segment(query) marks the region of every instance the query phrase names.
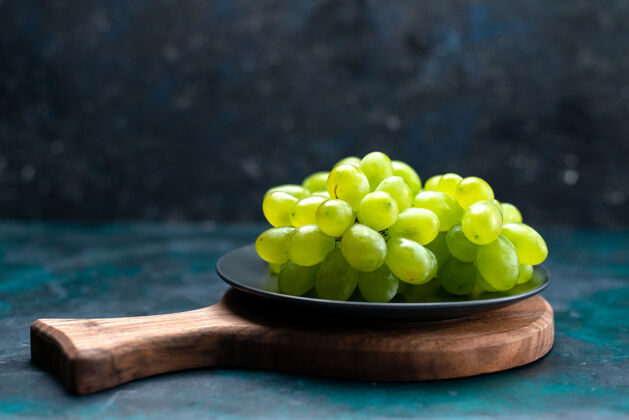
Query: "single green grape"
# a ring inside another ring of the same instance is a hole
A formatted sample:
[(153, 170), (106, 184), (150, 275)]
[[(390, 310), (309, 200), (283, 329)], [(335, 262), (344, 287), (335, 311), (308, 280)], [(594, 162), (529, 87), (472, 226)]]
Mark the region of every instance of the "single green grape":
[(397, 219), (398, 213), (398, 207), (396, 201), (388, 193), (380, 191), (376, 191), (366, 195), (360, 203), (357, 214), (358, 219), (360, 223), (369, 227), (377, 231), (381, 231), (393, 225)]
[(404, 179), (404, 180), (411, 189), (412, 195), (414, 196), (420, 192), (422, 184), (419, 176), (415, 170), (409, 165), (404, 162), (393, 160), (392, 163), (393, 173), (395, 176), (399, 176)]
[(456, 197), (456, 193), (457, 187), (459, 183), (463, 178), (457, 174), (453, 173), (446, 173), (440, 177), (438, 182), (436, 186), (436, 190), (444, 193), (454, 198)]
[(503, 223), (521, 223), (523, 219), (521, 214), (517, 207), (512, 204), (504, 202), (506, 203), (502, 203), (503, 215)]
[(326, 259), (320, 266), (316, 277), (315, 288), (318, 296), (323, 299), (338, 300), (345, 301), (353, 294), (358, 282), (358, 272), (350, 266), (344, 258), (340, 249), (336, 249), (328, 255)]
[(514, 247), (508, 239), (501, 235), (496, 240), (488, 244), (479, 246), (476, 259), (476, 265), (482, 276), (490, 286), (497, 290), (502, 291), (511, 289), (516, 283), (519, 276), (520, 264)]
[(264, 198), (262, 207), (263, 209), (263, 213), (268, 222), (275, 227), (290, 226), (291, 222), (290, 217), (292, 210), (298, 199), (287, 193), (279, 191), (268, 193)]
[(411, 189), (401, 176), (392, 176), (383, 180), (376, 189), (376, 191), (380, 191), (388, 193), (396, 201), (399, 211), (405, 210), (411, 206), (413, 201), (413, 195)]
[(442, 282), (442, 286), (448, 293), (459, 296), (466, 295), (472, 292), (476, 284), (476, 280), (477, 274), (473, 264), (469, 262), (460, 261), (454, 258), (448, 261), (439, 271), (439, 276)]
[(291, 224), (296, 227), (311, 224), (316, 224), (316, 213), (319, 206), (326, 201), (326, 198), (319, 196), (310, 196), (298, 201), (294, 206), (291, 212), (290, 217)]
[(477, 177), (467, 177), (460, 181), (457, 187), (455, 197), (457, 201), (463, 209), (466, 209), (473, 204), (479, 201), (493, 201), (495, 197), (492, 189), (488, 183), (482, 179)]
[(330, 198), (343, 200), (349, 203), (355, 211), (357, 210), (362, 198), (370, 192), (369, 181), (363, 172), (356, 166), (349, 164), (342, 164), (334, 168), (328, 176), (327, 187)]
[(350, 204), (342, 200), (329, 200), (322, 203), (318, 208), (315, 215), (316, 223), (319, 227), (321, 231), (330, 236), (339, 237), (353, 224), (355, 219), (353, 210)]
[(355, 166), (358, 167), (360, 163), (361, 159), (359, 157), (353, 156), (349, 156), (351, 157), (346, 157), (337, 162), (333, 167), (336, 167), (345, 164), (350, 164)]
[(256, 250), (259, 256), (264, 260), (270, 263), (281, 264), (285, 263), (289, 258), (288, 250), (291, 235), (294, 233), (295, 229), (291, 227), (281, 227), (279, 228), (272, 228), (265, 231), (259, 235), (255, 243)]
[(452, 256), (447, 245), (447, 237), (446, 232), (440, 232), (432, 242), (428, 243), (425, 247), (433, 253), (437, 259), (438, 264), (440, 269)]
[(439, 220), (436, 214), (430, 210), (421, 208), (408, 208), (399, 214), (395, 223), (389, 228), (388, 232), (390, 237), (399, 237), (413, 240), (421, 245), (425, 245), (433, 241), (439, 233)]
[(429, 249), (426, 246), (425, 248), (429, 255), (432, 262), (432, 268), (428, 276), (429, 279), (433, 279), (433, 278), (437, 277), (439, 268), (439, 266), (437, 258), (433, 252)]
[(480, 273), (479, 269), (478, 271), (477, 269), (476, 285), (479, 286), (477, 287), (483, 291), (490, 292), (498, 292), (499, 290), (490, 285), (483, 277)]
[(468, 239), (463, 232), (461, 225), (456, 225), (447, 232), (446, 241), (448, 249), (453, 256), (460, 261), (469, 262), (475, 262), (478, 246)]
[(448, 231), (451, 227), (460, 223), (463, 212), (462, 208), (459, 205), (453, 198), (443, 192), (433, 191), (422, 191), (414, 198), (413, 206), (417, 208), (424, 208), (430, 210), (436, 214), (439, 220), (440, 231)]
[(430, 274), (433, 270), (433, 266), (434, 262), (426, 248), (414, 241), (402, 238), (392, 238), (387, 242), (386, 257), (386, 265), (400, 280), (412, 284), (420, 284), (428, 282)]
[(494, 241), (500, 235), (502, 228), (502, 214), (497, 206), (491, 202), (487, 201), (479, 201), (472, 205), (464, 212), (461, 223), (462, 230), (466, 237), (472, 242), (478, 245), (484, 245)]
[(388, 156), (380, 152), (373, 152), (364, 156), (361, 160), (359, 166), (368, 179), (371, 191), (375, 190), (378, 185), (385, 179), (393, 175), (393, 170), (392, 163)]
[(310, 192), (303, 187), (299, 185), (293, 184), (284, 184), (286, 185), (281, 185), (270, 188), (265, 194), (265, 196), (271, 193), (276, 192), (283, 192), (293, 196), (298, 199), (306, 198)]
[(268, 263), (269, 271), (273, 274), (279, 274), (283, 266), (283, 264), (272, 263), (270, 262)]
[(322, 191), (327, 191), (327, 179), (330, 172), (324, 171), (319, 171), (321, 172), (316, 172), (307, 177), (302, 183), (302, 186), (311, 193)]
[(438, 185), (442, 175), (434, 175), (428, 179), (424, 185), (423, 191), (437, 191)]
[(323, 233), (317, 225), (312, 224), (298, 227), (293, 233), (290, 238), (288, 251), (289, 259), (295, 263), (302, 266), (311, 266), (321, 263), (325, 258), (335, 247), (335, 242), (334, 238)]
[(508, 223), (502, 226), (502, 233), (514, 246), (521, 264), (532, 265), (541, 264), (546, 258), (548, 254), (547, 246), (541, 235), (531, 227), (523, 223)]
[(385, 265), (371, 272), (358, 272), (358, 287), (363, 297), (370, 302), (389, 302), (397, 294), (399, 283), (399, 281), (387, 267)]
[(341, 247), (342, 253), (348, 263), (354, 268), (360, 271), (369, 272), (381, 267), (385, 260), (387, 253), (387, 246), (383, 237), (376, 231), (362, 224), (354, 224), (344, 232), (341, 242)]
[(278, 284), (279, 288), (282, 293), (296, 296), (300, 296), (311, 290), (314, 286), (317, 274), (319, 269), (319, 265), (307, 266), (300, 266), (289, 260), (283, 267), (278, 276)]
[(516, 284), (522, 284), (527, 282), (531, 279), (533, 275), (534, 269), (532, 265), (521, 264), (520, 267), (520, 273), (517, 281)]

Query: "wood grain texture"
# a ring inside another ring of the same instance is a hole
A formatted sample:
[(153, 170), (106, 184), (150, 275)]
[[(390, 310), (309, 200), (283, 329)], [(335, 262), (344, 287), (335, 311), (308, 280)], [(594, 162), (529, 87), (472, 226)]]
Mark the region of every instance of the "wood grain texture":
[(184, 369), (203, 367), (242, 367), (285, 371), (356, 380), (379, 381), (410, 381), (455, 378), (493, 372), (527, 364), (545, 355), (553, 345), (554, 333), (553, 310), (544, 298), (536, 296), (516, 304), (462, 319), (423, 323), (371, 323), (327, 319), (279, 308), (272, 309), (267, 302), (230, 288), (219, 304), (197, 310), (172, 314), (125, 318), (93, 319), (39, 319), (31, 325), (31, 355), (34, 362), (57, 375), (70, 392), (82, 394), (91, 393), (147, 376)]

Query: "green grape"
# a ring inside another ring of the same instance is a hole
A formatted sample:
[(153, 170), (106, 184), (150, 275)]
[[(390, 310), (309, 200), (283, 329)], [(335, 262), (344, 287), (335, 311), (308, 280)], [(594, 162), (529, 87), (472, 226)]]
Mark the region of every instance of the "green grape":
[(541, 264), (546, 258), (548, 254), (547, 246), (544, 240), (540, 234), (528, 225), (521, 223), (508, 223), (502, 226), (502, 233), (514, 246), (521, 264), (534, 265)]
[(323, 197), (327, 199), (331, 198), (330, 197), (327, 191), (318, 191), (311, 194), (310, 197), (317, 196)]
[(307, 177), (302, 183), (302, 186), (311, 193), (322, 191), (327, 191), (327, 180), (329, 172), (325, 171), (316, 172)]
[(359, 222), (377, 231), (381, 231), (388, 228), (396, 221), (398, 214), (398, 209), (396, 201), (386, 192), (376, 191), (366, 195), (360, 203), (357, 214)]
[(370, 192), (369, 181), (363, 172), (356, 166), (349, 164), (344, 164), (335, 167), (330, 173), (328, 177), (327, 185), (329, 196), (334, 199), (340, 199), (349, 203), (355, 211), (357, 210), (361, 200), (364, 196)]
[(429, 255), (432, 262), (432, 268), (428, 276), (429, 279), (433, 279), (433, 278), (437, 277), (439, 266), (438, 261), (434, 253), (429, 249), (425, 247), (425, 248)]
[(439, 276), (441, 280), (443, 288), (449, 293), (455, 295), (466, 295), (472, 292), (476, 284), (477, 273), (472, 263), (459, 261), (455, 257), (445, 264), (439, 272)]
[(522, 284), (527, 282), (532, 279), (534, 269), (532, 265), (521, 264), (520, 267), (520, 273), (517, 281), (516, 284)]
[(258, 255), (264, 260), (270, 263), (281, 264), (286, 262), (289, 258), (288, 250), (291, 235), (294, 233), (295, 229), (291, 227), (281, 227), (268, 229), (258, 236), (255, 245)]
[(372, 152), (363, 157), (363, 158), (360, 162), (359, 167), (368, 179), (371, 191), (375, 190), (378, 185), (385, 179), (393, 175), (393, 170), (391, 161), (388, 156), (380, 152)]
[(437, 191), (438, 185), (442, 175), (436, 175), (429, 178), (424, 185), (424, 191)]
[(313, 288), (319, 268), (319, 265), (309, 266), (301, 266), (289, 260), (283, 267), (278, 276), (278, 286), (282, 293), (297, 296), (301, 296)]
[(413, 197), (411, 189), (401, 176), (392, 176), (385, 179), (377, 186), (376, 191), (380, 191), (388, 193), (396, 201), (399, 211), (405, 210), (412, 205)]
[(428, 282), (430, 274), (433, 270), (434, 261), (426, 248), (414, 241), (402, 238), (392, 238), (387, 242), (386, 257), (386, 265), (400, 280), (412, 284), (422, 284)]
[(468, 239), (463, 232), (461, 225), (458, 225), (449, 230), (446, 236), (446, 241), (448, 249), (453, 256), (460, 261), (469, 262), (475, 262), (478, 246)]
[(290, 217), (291, 224), (296, 227), (316, 223), (316, 213), (319, 206), (327, 200), (323, 197), (317, 196), (311, 196), (300, 200), (295, 204), (291, 212)]
[(512, 204), (504, 202), (506, 203), (502, 203), (503, 215), (503, 223), (521, 223), (523, 219), (521, 214), (517, 207)]
[(318, 208), (316, 212), (316, 224), (320, 227), (321, 231), (330, 236), (336, 237), (340, 237), (343, 233), (348, 228), (353, 224), (355, 219), (352, 207), (346, 202), (342, 200), (329, 200), (322, 203)]
[(279, 274), (283, 266), (283, 264), (272, 263), (270, 262), (269, 261), (268, 265), (270, 272), (274, 274)]
[(339, 249), (329, 253), (325, 260), (320, 266), (316, 277), (315, 286), (316, 291), (319, 297), (325, 299), (346, 301), (353, 293), (358, 283), (358, 272), (347, 263)]
[(360, 158), (353, 156), (349, 156), (351, 157), (346, 157), (337, 162), (333, 167), (336, 167), (345, 164), (350, 164), (355, 166), (358, 167), (360, 163)]
[(435, 190), (445, 193), (451, 197), (455, 198), (456, 194), (457, 187), (459, 183), (463, 178), (457, 174), (453, 173), (446, 173), (440, 177)]
[(466, 210), (463, 215), (461, 224), (462, 230), (466, 237), (472, 242), (478, 245), (484, 245), (494, 241), (500, 235), (502, 228), (502, 215), (499, 208), (491, 202), (487, 201), (481, 201), (475, 203)]
[(477, 270), (476, 283), (478, 287), (479, 288), (483, 291), (490, 292), (498, 292), (499, 290), (490, 285), (483, 277), (480, 272), (480, 271)]
[(436, 258), (440, 269), (452, 256), (447, 245), (447, 239), (446, 232), (440, 232), (433, 241), (425, 246), (428, 250), (432, 251)]
[(290, 238), (288, 252), (290, 260), (299, 265), (304, 266), (311, 266), (322, 262), (325, 258), (335, 247), (335, 241), (333, 237), (324, 234), (317, 225), (311, 224), (298, 227), (294, 232)]
[(415, 170), (409, 165), (401, 161), (397, 161), (393, 160), (392, 163), (393, 173), (395, 176), (399, 176), (403, 178), (410, 188), (413, 196), (417, 194), (421, 191), (421, 180), (419, 176)]
[(358, 270), (367, 272), (375, 270), (380, 267), (384, 263), (387, 252), (387, 246), (383, 237), (376, 231), (362, 224), (354, 224), (344, 232), (341, 242), (341, 247), (342, 253), (348, 263), (354, 268)]
[(399, 281), (384, 264), (383, 266), (376, 270), (369, 272), (359, 272), (358, 277), (358, 287), (362, 296), (369, 302), (388, 302), (397, 294), (399, 283)]
[(390, 237), (399, 237), (413, 240), (421, 245), (425, 245), (433, 241), (439, 233), (439, 220), (436, 214), (430, 210), (421, 208), (409, 208), (400, 213), (395, 223), (389, 228), (388, 232)]
[(490, 201), (494, 200), (494, 192), (488, 183), (482, 179), (477, 177), (467, 177), (460, 181), (456, 190), (456, 199), (462, 208), (466, 209), (473, 204), (479, 201)]
[(264, 198), (262, 207), (263, 209), (263, 213), (269, 223), (275, 227), (290, 226), (291, 222), (290, 217), (292, 210), (298, 199), (288, 193), (277, 191), (266, 195)]
[(265, 193), (265, 197), (269, 194), (275, 192), (283, 192), (293, 196), (298, 199), (306, 198), (310, 192), (303, 187), (299, 185), (293, 184), (286, 184), (284, 185), (276, 186), (271, 188)]
[(436, 214), (439, 219), (440, 231), (448, 231), (451, 227), (460, 223), (463, 211), (457, 202), (451, 197), (444, 193), (436, 191), (423, 191), (414, 198), (413, 206), (417, 208), (424, 208), (430, 210)]
[(520, 268), (517, 255), (514, 247), (508, 239), (501, 235), (496, 240), (488, 244), (479, 246), (476, 259), (476, 265), (482, 276), (490, 286), (500, 291), (510, 290), (515, 285), (519, 276), (519, 270)]

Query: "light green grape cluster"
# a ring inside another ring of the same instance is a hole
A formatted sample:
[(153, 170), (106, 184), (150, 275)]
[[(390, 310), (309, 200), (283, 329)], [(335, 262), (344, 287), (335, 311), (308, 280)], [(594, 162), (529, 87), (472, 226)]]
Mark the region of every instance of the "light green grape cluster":
[(420, 177), (412, 167), (402, 161), (392, 161), (382, 152), (372, 152), (362, 158), (348, 157), (337, 162), (329, 172), (317, 172), (307, 177), (301, 185), (286, 184), (269, 189), (263, 199), (262, 207), (265, 217), (273, 227), (262, 233), (255, 242), (258, 255), (269, 264), (270, 271), (278, 276), (278, 286), (283, 293), (294, 295), (308, 295), (331, 300), (363, 299), (372, 302), (387, 302), (399, 295), (411, 296), (438, 289), (453, 295), (463, 296), (478, 292), (501, 292), (527, 282), (533, 277), (533, 266), (544, 261), (548, 253), (547, 246), (539, 233), (522, 222), (521, 213), (514, 205), (496, 200), (491, 185), (477, 177), (463, 177), (454, 173), (432, 176), (423, 186)]

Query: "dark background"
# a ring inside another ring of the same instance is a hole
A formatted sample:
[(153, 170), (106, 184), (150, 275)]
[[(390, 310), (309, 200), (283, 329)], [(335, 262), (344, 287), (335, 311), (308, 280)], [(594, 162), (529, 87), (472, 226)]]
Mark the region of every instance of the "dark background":
[(301, 181), (309, 172), (328, 168), (341, 157), (381, 150), (416, 167), (423, 179), (445, 171), (481, 176), (491, 183), (499, 199), (516, 203), (530, 224), (629, 227), (629, 1), (342, 1), (14, 1), (0, 0), (0, 218), (105, 220), (114, 219), (261, 221), (260, 196), (271, 185)]

